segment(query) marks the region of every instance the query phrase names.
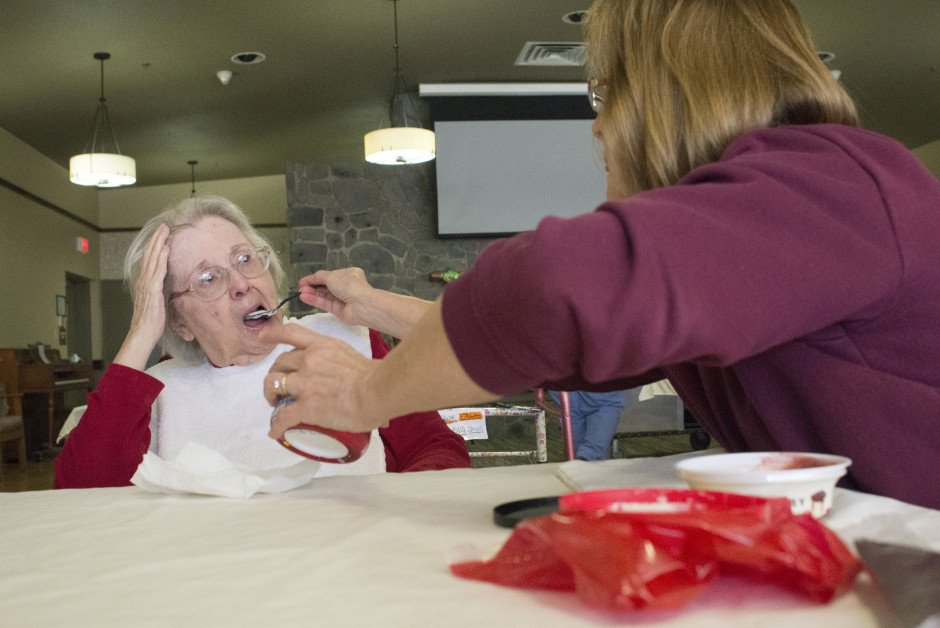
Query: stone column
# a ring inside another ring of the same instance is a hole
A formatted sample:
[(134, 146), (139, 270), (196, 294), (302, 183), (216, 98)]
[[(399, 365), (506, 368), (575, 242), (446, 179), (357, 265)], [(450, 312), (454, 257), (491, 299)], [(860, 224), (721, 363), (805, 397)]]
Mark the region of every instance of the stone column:
[[(290, 281), (294, 286), (300, 277), (321, 269), (336, 269), (354, 265), (362, 268), (373, 286), (399, 293), (432, 300), (440, 295), (443, 284), (427, 279), (431, 270), (463, 270), (471, 266), (479, 254), (492, 238), (439, 238), (436, 234), (436, 198), (433, 161), (425, 164), (402, 166), (383, 166), (367, 163), (287, 164), (286, 175), (288, 208), (287, 213), (291, 258)], [(305, 306), (301, 302), (292, 313), (303, 313)]]

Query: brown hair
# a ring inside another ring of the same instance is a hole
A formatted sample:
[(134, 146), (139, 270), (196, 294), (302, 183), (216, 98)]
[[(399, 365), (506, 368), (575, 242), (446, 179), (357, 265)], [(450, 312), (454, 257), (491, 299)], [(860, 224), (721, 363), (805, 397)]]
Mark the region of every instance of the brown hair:
[(607, 95), (598, 121), (614, 163), (607, 163), (626, 194), (674, 184), (693, 168), (717, 160), (734, 138), (751, 129), (792, 124), (832, 123), (858, 126), (856, 105), (820, 59), (798, 13), (789, 0), (596, 0), (586, 16), (585, 27), (591, 76), (607, 79)]

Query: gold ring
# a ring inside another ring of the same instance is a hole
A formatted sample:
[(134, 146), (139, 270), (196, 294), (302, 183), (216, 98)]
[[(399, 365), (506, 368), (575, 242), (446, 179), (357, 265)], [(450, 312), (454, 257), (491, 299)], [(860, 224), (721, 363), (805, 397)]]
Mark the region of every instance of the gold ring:
[(275, 380), (273, 386), (274, 390), (281, 396), (289, 396), (289, 392), (287, 390), (287, 376), (286, 374)]

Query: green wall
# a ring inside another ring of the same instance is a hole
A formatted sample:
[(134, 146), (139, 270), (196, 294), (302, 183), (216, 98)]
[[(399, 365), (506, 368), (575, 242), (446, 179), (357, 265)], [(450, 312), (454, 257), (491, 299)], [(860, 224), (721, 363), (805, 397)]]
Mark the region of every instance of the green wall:
[[(28, 344), (39, 342), (51, 345), (66, 356), (67, 347), (59, 344), (59, 320), (56, 314), (56, 296), (66, 296), (66, 272), (90, 279), (92, 301), (96, 302), (99, 274), (97, 219), (97, 191), (70, 184), (66, 170), (0, 129), (0, 347), (24, 347)], [(100, 309), (93, 307), (91, 312), (92, 330), (92, 345), (100, 347)], [(85, 255), (76, 250), (76, 240), (79, 236), (88, 238), (89, 252)]]

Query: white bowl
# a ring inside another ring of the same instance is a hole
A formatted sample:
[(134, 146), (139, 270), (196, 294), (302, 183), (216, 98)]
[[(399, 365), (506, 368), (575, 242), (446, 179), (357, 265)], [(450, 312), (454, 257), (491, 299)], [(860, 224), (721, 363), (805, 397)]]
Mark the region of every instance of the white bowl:
[(838, 480), (845, 475), (851, 462), (849, 458), (827, 454), (784, 452), (754, 452), (749, 453), (717, 454), (691, 458), (681, 461), (676, 466), (679, 476), (695, 489), (744, 494), (763, 497), (785, 497), (790, 500), (792, 513), (797, 514), (809, 513), (818, 520), (831, 510), (833, 491)]

